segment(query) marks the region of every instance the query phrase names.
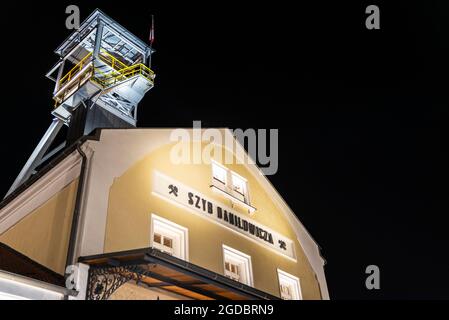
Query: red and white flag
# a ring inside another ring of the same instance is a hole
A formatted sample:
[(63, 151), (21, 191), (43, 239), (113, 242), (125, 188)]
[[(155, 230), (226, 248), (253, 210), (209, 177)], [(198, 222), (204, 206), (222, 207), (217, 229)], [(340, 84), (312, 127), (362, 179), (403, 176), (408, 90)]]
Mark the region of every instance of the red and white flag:
[(152, 46), (154, 41), (154, 15), (151, 15), (151, 26), (150, 30), (149, 39), (150, 46)]

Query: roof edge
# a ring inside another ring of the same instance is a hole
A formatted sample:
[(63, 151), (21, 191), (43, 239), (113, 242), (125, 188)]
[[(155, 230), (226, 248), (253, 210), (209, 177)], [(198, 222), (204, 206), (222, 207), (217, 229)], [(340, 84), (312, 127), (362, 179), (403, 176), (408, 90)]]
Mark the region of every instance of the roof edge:
[(43, 167), (43, 168), (20, 185), (11, 193), (3, 199), (0, 203), (0, 210), (7, 206), (11, 202), (42, 177), (74, 151), (76, 150), (77, 145), (83, 145), (86, 141), (91, 140), (99, 141), (101, 136), (101, 129), (96, 129), (89, 135), (83, 136), (70, 145), (64, 149), (53, 159)]

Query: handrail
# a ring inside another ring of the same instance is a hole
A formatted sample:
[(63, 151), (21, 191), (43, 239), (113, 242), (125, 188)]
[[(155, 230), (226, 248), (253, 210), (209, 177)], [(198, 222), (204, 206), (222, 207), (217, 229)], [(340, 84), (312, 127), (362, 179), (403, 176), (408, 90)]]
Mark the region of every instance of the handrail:
[[(101, 60), (109, 64), (112, 68), (117, 70), (116, 66), (119, 65), (118, 70), (124, 68), (128, 67), (128, 66), (103, 49), (101, 49), (99, 56)], [(104, 55), (108, 58), (110, 58), (111, 62), (101, 56)]]
[(102, 77), (95, 77), (95, 80), (104, 87), (112, 85), (120, 81), (125, 80), (136, 75), (141, 75), (149, 81), (153, 83), (154, 76), (154, 72), (149, 68), (143, 64), (139, 63), (116, 71), (112, 71), (108, 73), (105, 73), (100, 70), (96, 69), (95, 72), (100, 74)]
[(62, 86), (65, 82), (69, 82), (71, 80), (72, 76), (78, 73), (84, 66), (84, 64), (89, 57), (92, 56), (92, 52), (89, 52), (84, 58), (80, 60), (80, 62), (73, 67), (70, 71), (68, 71), (66, 75), (59, 80), (59, 85)]
[(141, 63), (137, 63), (139, 64), (132, 65), (117, 71), (117, 72), (122, 73), (126, 72), (129, 68), (130, 69), (138, 67), (142, 69), (146, 72), (152, 76), (153, 79), (154, 75), (154, 72), (147, 66)]
[[(86, 60), (88, 60), (94, 53), (90, 52), (82, 59), (70, 70), (59, 80), (59, 85), (61, 86), (72, 79), (85, 65)], [(102, 61), (106, 63), (114, 69), (119, 70), (129, 67), (102, 48), (99, 56)]]
[[(136, 75), (140, 75), (142, 76), (152, 83), (155, 76), (154, 72), (144, 64), (140, 63), (128, 66), (104, 50), (103, 48), (99, 55), (99, 59), (106, 63), (112, 70), (104, 72), (93, 64), (91, 66), (88, 70), (91, 74), (90, 79), (96, 82), (104, 88), (108, 87), (117, 83), (123, 81)], [(65, 99), (66, 93), (73, 89), (73, 84), (66, 88), (71, 80), (84, 68), (88, 65), (86, 62), (94, 53), (90, 52), (63, 77), (59, 81), (59, 88), (65, 87), (61, 95), (58, 90), (57, 96), (54, 97), (55, 101), (55, 107)], [(91, 63), (92, 59), (88, 61)]]

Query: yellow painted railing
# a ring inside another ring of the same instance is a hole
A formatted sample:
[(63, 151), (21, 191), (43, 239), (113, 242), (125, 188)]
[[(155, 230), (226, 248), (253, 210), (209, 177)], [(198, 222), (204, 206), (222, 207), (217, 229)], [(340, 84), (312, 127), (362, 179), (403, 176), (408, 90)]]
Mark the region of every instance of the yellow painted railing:
[(59, 86), (61, 87), (67, 83), (71, 81), (70, 80), (82, 70), (86, 64), (90, 63), (91, 61), (92, 52), (91, 52), (88, 54), (76, 65), (63, 77), (61, 78), (59, 82)]
[[(90, 52), (76, 65), (61, 78), (59, 82), (59, 87), (61, 87), (72, 80), (86, 65), (92, 61), (91, 56), (92, 58), (92, 52)], [(116, 70), (124, 69), (128, 66), (107, 52), (106, 50), (102, 49), (99, 55), (100, 60), (101, 60)]]
[[(100, 68), (96, 67), (92, 64), (92, 52), (89, 53), (63, 77), (59, 80), (59, 88), (66, 87), (54, 97), (56, 106), (70, 96), (76, 88), (80, 86), (89, 78), (99, 84), (104, 88), (114, 85), (136, 75), (140, 75), (147, 79), (148, 81), (153, 82), (155, 76), (153, 71), (144, 64), (140, 63), (134, 65), (128, 66), (104, 50), (102, 49), (99, 54), (99, 59), (111, 67), (112, 70), (105, 72), (101, 71)], [(72, 81), (89, 63), (90, 65), (83, 74), (78, 76), (76, 81)]]
[(104, 62), (106, 63), (114, 69), (117, 70), (119, 70), (127, 67), (128, 66), (107, 52), (106, 50), (102, 49), (99, 54), (99, 58)]
[(95, 70), (96, 74), (94, 78), (95, 81), (104, 87), (107, 87), (123, 81), (136, 75), (140, 75), (147, 79), (148, 81), (153, 82), (154, 76), (154, 72), (143, 64), (139, 63), (131, 66), (128, 66), (122, 69), (116, 71), (112, 71), (107, 73), (104, 73), (99, 70)]

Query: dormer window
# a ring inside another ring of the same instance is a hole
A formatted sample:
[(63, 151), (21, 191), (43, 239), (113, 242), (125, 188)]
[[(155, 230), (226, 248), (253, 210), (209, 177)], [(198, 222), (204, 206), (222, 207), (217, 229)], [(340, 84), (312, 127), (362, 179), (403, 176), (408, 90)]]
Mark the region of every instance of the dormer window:
[(217, 162), (213, 161), (212, 164), (212, 183), (211, 187), (216, 191), (227, 197), (232, 201), (243, 206), (251, 213), (255, 211), (255, 208), (250, 205), (249, 193), (248, 188), (248, 181), (243, 177), (225, 167)]

